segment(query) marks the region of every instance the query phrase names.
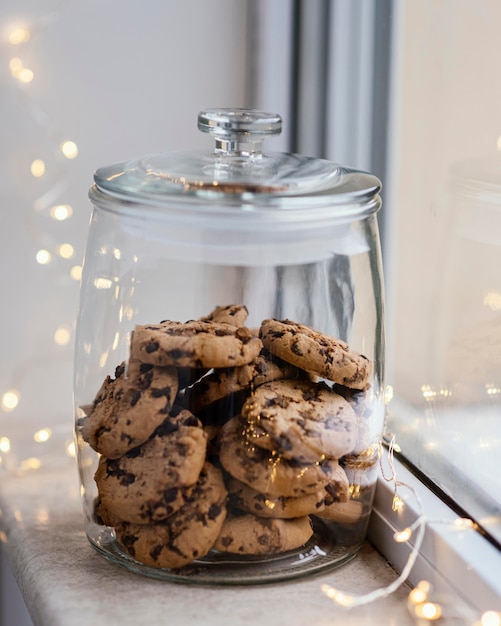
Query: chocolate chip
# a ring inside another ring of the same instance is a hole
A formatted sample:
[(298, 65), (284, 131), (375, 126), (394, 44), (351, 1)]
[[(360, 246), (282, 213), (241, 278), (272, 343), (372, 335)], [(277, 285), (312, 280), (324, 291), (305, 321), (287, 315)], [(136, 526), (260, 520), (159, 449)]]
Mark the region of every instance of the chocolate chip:
[(150, 553), (151, 558), (156, 561), (160, 555), (162, 551), (163, 546), (161, 545), (156, 545), (151, 549), (149, 555)]
[(179, 430), (179, 425), (177, 422), (167, 419), (156, 429), (156, 434), (159, 436), (166, 436), (170, 434)]
[(199, 426), (199, 422), (198, 418), (193, 415), (189, 415), (191, 416), (186, 417), (183, 422), (183, 425), (193, 427), (197, 427)]
[(325, 489), (329, 495), (330, 495), (334, 498), (336, 498), (338, 494), (338, 490), (334, 484), (330, 483), (325, 486)]
[(125, 370), (125, 364), (123, 363), (116, 367), (115, 372), (115, 378), (119, 378), (120, 377), (124, 374)]
[(134, 555), (134, 551), (133, 547), (134, 543), (138, 540), (138, 537), (134, 535), (130, 534), (124, 534), (121, 538), (121, 542), (128, 550), (131, 554), (132, 556)]
[(137, 477), (133, 474), (129, 472), (125, 473), (124, 474), (124, 475), (120, 477), (119, 481), (122, 486), (128, 486), (135, 482), (136, 478)]
[(173, 361), (177, 361), (185, 357), (189, 359), (190, 359), (194, 356), (193, 351), (177, 349), (167, 350), (167, 354)]
[(153, 369), (148, 369), (150, 370), (146, 370), (142, 375), (141, 373), (140, 381), (140, 385), (141, 389), (145, 390), (149, 388), (152, 382), (153, 378), (153, 373), (154, 375)]
[(272, 336), (274, 338), (279, 339), (277, 338), (282, 338), (285, 334), (285, 332), (283, 331), (275, 331), (271, 330), (268, 334)]
[(145, 345), (145, 352), (149, 354), (155, 352), (159, 349), (159, 345), (158, 342), (149, 342), (149, 343)]
[(137, 458), (141, 453), (141, 447), (139, 446), (129, 450), (126, 454), (127, 458)]
[(141, 392), (137, 390), (133, 390), (132, 393), (130, 401), (130, 404), (132, 407), (135, 406), (140, 399), (141, 397)]
[(221, 512), (221, 508), (220, 506), (216, 504), (212, 504), (208, 512), (208, 516), (210, 520), (215, 520), (219, 516)]
[(174, 487), (172, 487), (165, 490), (164, 491), (164, 498), (165, 502), (169, 503), (175, 501), (177, 497), (178, 493), (178, 489)]
[(171, 386), (167, 386), (163, 388), (152, 388), (151, 392), (152, 396), (152, 397), (157, 398), (164, 396), (168, 398), (170, 398), (172, 390)]
[(304, 356), (305, 353), (303, 351), (300, 345), (299, 344), (299, 340), (295, 340), (297, 341), (292, 342), (290, 347), (292, 352), (296, 355), (299, 356)]

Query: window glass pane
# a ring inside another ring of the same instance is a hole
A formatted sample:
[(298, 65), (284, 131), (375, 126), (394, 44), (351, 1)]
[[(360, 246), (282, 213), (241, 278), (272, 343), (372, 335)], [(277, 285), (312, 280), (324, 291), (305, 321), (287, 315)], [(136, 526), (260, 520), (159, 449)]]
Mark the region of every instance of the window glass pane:
[(501, 525), (495, 518), (501, 507), (501, 478), (496, 464), (501, 450), (501, 84), (500, 77), (501, 41), (501, 4), (496, 0), (473, 3), (468, 0), (424, 0), (399, 4), (395, 30), (389, 203), (392, 243), (385, 265), (389, 297), (389, 382), (393, 385), (395, 397), (390, 406), (389, 428), (394, 431), (405, 455), (501, 541)]

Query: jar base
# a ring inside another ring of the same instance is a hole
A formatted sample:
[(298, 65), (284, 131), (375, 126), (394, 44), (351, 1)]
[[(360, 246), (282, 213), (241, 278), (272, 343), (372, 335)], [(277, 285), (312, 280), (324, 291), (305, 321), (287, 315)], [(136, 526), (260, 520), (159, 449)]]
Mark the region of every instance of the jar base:
[(301, 548), (277, 554), (253, 556), (249, 555), (244, 556), (212, 551), (207, 556), (177, 570), (150, 567), (134, 559), (122, 550), (118, 543), (105, 533), (93, 538), (88, 533), (88, 538), (92, 546), (103, 556), (110, 561), (135, 573), (152, 578), (173, 582), (209, 585), (235, 585), (264, 584), (290, 580), (330, 570), (339, 567), (356, 556), (363, 542), (363, 537), (354, 544), (352, 536), (348, 546), (346, 538), (334, 533), (320, 520), (315, 520), (314, 533), (310, 540)]

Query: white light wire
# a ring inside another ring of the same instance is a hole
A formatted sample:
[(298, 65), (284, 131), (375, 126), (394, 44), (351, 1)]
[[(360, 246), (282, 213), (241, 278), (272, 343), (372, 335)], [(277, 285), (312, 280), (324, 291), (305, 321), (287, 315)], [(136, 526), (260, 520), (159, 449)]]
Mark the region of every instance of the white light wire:
[(415, 498), (420, 513), (412, 525), (407, 528), (410, 537), (417, 528), (409, 556), (399, 576), (388, 585), (365, 594), (355, 595), (341, 591), (327, 584), (322, 585), (321, 589), (326, 596), (339, 605), (348, 608), (352, 608), (368, 604), (392, 594), (405, 582), (410, 574), (415, 563), (423, 542), (426, 525), (426, 521), (421, 500), (413, 488), (397, 479), (394, 463), (395, 438), (393, 436), (388, 446), (388, 462), (391, 473), (389, 477), (385, 475), (382, 459), (383, 445), (379, 443), (378, 453), (382, 476), (385, 481), (394, 483), (394, 501), (399, 487), (407, 488)]

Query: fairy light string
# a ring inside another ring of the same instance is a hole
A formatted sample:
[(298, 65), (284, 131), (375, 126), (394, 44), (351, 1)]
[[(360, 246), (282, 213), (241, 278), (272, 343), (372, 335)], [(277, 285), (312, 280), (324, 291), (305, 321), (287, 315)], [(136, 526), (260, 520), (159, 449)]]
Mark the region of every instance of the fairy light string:
[[(410, 550), (407, 560), (399, 576), (390, 584), (365, 594), (358, 595), (343, 591), (327, 584), (322, 585), (321, 589), (324, 594), (337, 605), (349, 609), (365, 605), (387, 597), (398, 589), (409, 577), (421, 549), (427, 525), (446, 524), (457, 530), (476, 530), (476, 524), (472, 519), (459, 517), (453, 520), (429, 519), (425, 516), (423, 505), (418, 493), (409, 485), (398, 479), (394, 459), (394, 452), (400, 449), (391, 435), (386, 456), (389, 474), (383, 465), (383, 443), (379, 442), (378, 455), (382, 479), (393, 484), (392, 508), (394, 512), (401, 512), (406, 505), (400, 494), (401, 489), (407, 489), (415, 499), (418, 513), (413, 523), (401, 530), (395, 532), (393, 538), (396, 543), (409, 543)], [(487, 610), (480, 615), (475, 614), (471, 607), (467, 606), (456, 597), (445, 597), (435, 593), (430, 581), (422, 580), (408, 593), (407, 604), (408, 612), (419, 626), (434, 623), (458, 623), (474, 626), (501, 626), (501, 611)], [(412, 537), (414, 542), (410, 543)]]
[(387, 474), (383, 464), (383, 444), (379, 441), (378, 450), (378, 456), (382, 477), (385, 481), (393, 483), (393, 493), (392, 508), (394, 512), (402, 509), (403, 501), (399, 494), (399, 488), (405, 488), (412, 494), (416, 501), (419, 513), (416, 519), (410, 526), (394, 534), (394, 539), (397, 543), (408, 542), (414, 536), (414, 541), (405, 565), (397, 578), (388, 585), (362, 595), (353, 594), (340, 590), (328, 584), (323, 584), (320, 589), (330, 600), (345, 608), (353, 608), (369, 604), (375, 601), (386, 597), (395, 592), (407, 579), (410, 574), (415, 563), (422, 545), (426, 526), (426, 521), (421, 500), (415, 490), (410, 486), (398, 480), (394, 463), (395, 437), (391, 437), (388, 447), (387, 458), (390, 475)]

